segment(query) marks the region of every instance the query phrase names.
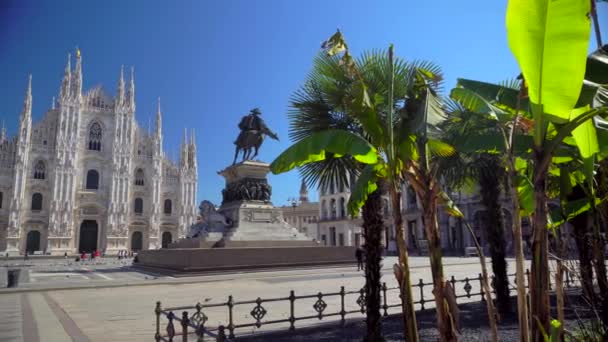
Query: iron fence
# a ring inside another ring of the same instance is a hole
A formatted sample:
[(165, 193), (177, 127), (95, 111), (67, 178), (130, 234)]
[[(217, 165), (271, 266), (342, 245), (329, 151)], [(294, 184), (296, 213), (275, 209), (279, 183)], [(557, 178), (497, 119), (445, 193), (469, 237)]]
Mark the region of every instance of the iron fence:
[[(231, 341), (235, 336), (235, 330), (245, 328), (259, 328), (266, 325), (282, 323), (288, 323), (290, 332), (295, 330), (297, 321), (318, 319), (319, 320), (330, 317), (339, 317), (340, 322), (344, 325), (347, 315), (360, 314), (365, 314), (366, 306), (365, 288), (347, 291), (343, 285), (338, 292), (310, 294), (297, 296), (292, 289), (289, 296), (241, 301), (235, 301), (232, 295), (228, 296), (227, 301), (213, 304), (203, 304), (199, 302), (195, 305), (176, 307), (163, 308), (160, 301), (156, 303), (155, 313), (156, 317), (156, 326), (155, 341), (177, 341), (176, 338), (187, 342), (189, 337), (196, 337), (196, 341), (204, 341), (209, 338), (216, 341)], [(483, 303), (486, 299), (482, 284), (482, 275), (478, 273), (477, 277), (458, 279), (452, 276), (449, 280), (455, 292), (455, 299), (480, 297)], [(382, 283), (381, 290), (381, 312), (384, 317), (389, 316), (389, 309), (401, 307), (399, 286), (389, 287), (386, 283)], [(429, 302), (435, 302), (431, 292), (425, 291), (425, 287), (433, 286), (433, 282), (425, 282), (421, 278), (417, 283), (412, 285), (413, 295), (420, 298), (413, 303), (421, 310), (426, 310)], [(289, 302), (289, 318), (264, 320), (269, 311), (263, 305), (275, 302)], [(208, 326), (209, 318), (205, 312), (212, 308), (220, 308), (224, 306), (227, 314), (227, 324), (219, 324), (215, 326)], [(307, 299), (315, 300), (312, 308), (316, 314), (296, 315), (296, 302)], [(241, 306), (253, 306), (249, 314), (253, 320), (248, 322), (236, 322), (235, 315), (235, 308)], [(571, 277), (570, 272), (566, 269), (564, 273), (564, 288), (569, 289), (575, 286), (576, 279)], [(339, 297), (339, 306), (331, 311), (326, 299), (334, 297)], [(346, 297), (350, 295), (356, 295), (355, 305), (356, 309), (347, 306)], [(515, 274), (509, 274), (512, 281), (508, 282), (511, 290), (515, 290), (516, 280)], [(530, 272), (526, 269), (526, 287), (528, 287)], [(492, 294), (495, 294), (494, 285), (494, 275), (491, 280)], [(161, 325), (165, 325), (165, 331), (161, 335)], [(554, 283), (550, 282), (549, 289), (553, 289)], [(166, 320), (166, 325), (161, 323), (162, 319)], [(180, 311), (181, 317), (177, 315)]]

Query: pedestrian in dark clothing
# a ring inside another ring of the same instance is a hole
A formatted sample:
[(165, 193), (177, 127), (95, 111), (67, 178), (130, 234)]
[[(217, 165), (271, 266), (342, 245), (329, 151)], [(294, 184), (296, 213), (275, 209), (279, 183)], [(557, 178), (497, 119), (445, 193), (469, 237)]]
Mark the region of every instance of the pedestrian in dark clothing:
[(358, 270), (359, 271), (364, 269), (363, 260), (364, 252), (362, 248), (360, 247), (359, 246), (356, 250), (355, 255), (357, 260), (357, 264)]

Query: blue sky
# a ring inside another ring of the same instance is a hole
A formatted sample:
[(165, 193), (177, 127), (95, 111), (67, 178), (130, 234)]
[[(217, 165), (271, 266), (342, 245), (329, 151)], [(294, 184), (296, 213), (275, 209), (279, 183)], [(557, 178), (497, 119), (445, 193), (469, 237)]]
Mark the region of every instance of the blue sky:
[[(504, 24), (505, 1), (470, 0), (460, 1), (346, 1), (330, 0), (284, 1), (278, 0), (234, 1), (118, 1), (29, 1), (1, 0), (0, 5), (0, 120), (5, 120), (10, 136), (15, 132), (28, 72), (33, 74), (34, 121), (40, 118), (58, 92), (67, 54), (78, 46), (82, 51), (85, 89), (101, 84), (114, 95), (120, 66), (135, 66), (136, 80), (137, 119), (144, 128), (153, 117), (156, 97), (161, 96), (164, 116), (165, 149), (170, 153), (177, 153), (184, 127), (195, 128), (198, 147), (199, 183), (198, 200), (208, 199), (220, 203), (223, 179), (216, 173), (232, 162), (238, 119), (254, 107), (260, 107), (267, 123), (281, 138), (280, 142), (269, 140), (263, 145), (260, 158), (269, 162), (289, 145), (287, 113), (289, 96), (303, 83), (322, 41), (340, 28), (355, 53), (374, 48), (384, 48), (394, 42), (397, 54), (407, 59), (428, 59), (441, 65), (445, 74), (447, 91), (454, 85), (457, 77), (469, 78), (495, 82), (516, 76), (519, 70), (507, 46)], [(297, 194), (300, 182), (297, 171), (270, 177), (275, 205), (282, 205)], [(599, 14), (604, 39), (608, 41), (608, 3), (599, 3)]]

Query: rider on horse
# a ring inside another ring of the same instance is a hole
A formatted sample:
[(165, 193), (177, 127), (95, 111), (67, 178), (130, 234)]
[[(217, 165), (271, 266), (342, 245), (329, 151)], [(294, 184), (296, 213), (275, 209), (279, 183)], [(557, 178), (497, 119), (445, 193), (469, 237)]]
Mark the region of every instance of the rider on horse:
[[(239, 151), (243, 151), (243, 160), (256, 157), (265, 135), (266, 135), (278, 141), (278, 136), (267, 127), (260, 115), (262, 114), (258, 108), (253, 108), (250, 113), (242, 118), (238, 126), (241, 131), (236, 141), (234, 142), (236, 146), (235, 156), (233, 164), (237, 162), (236, 161)], [(253, 148), (255, 153), (251, 157), (252, 150)]]

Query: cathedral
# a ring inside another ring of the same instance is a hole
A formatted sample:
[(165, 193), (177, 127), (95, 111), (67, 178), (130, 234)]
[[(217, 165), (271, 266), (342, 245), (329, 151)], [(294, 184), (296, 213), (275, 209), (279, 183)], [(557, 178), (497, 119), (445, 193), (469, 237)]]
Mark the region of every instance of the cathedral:
[(115, 96), (110, 96), (99, 86), (83, 93), (82, 57), (77, 50), (74, 69), (69, 54), (58, 97), (39, 122), (32, 123), (32, 81), (30, 76), (20, 117), (17, 137), (7, 137), (4, 127), (0, 136), (0, 253), (44, 253), (59, 254), (98, 251), (112, 254), (120, 250), (136, 250), (160, 248), (184, 235), (187, 229), (196, 219), (197, 164), (195, 139), (192, 132), (189, 142), (185, 134), (181, 148), (179, 162), (173, 162), (163, 153), (162, 114), (159, 100), (156, 112), (156, 123), (153, 131), (142, 129), (135, 120), (136, 103), (133, 69), (127, 87), (121, 67)]

